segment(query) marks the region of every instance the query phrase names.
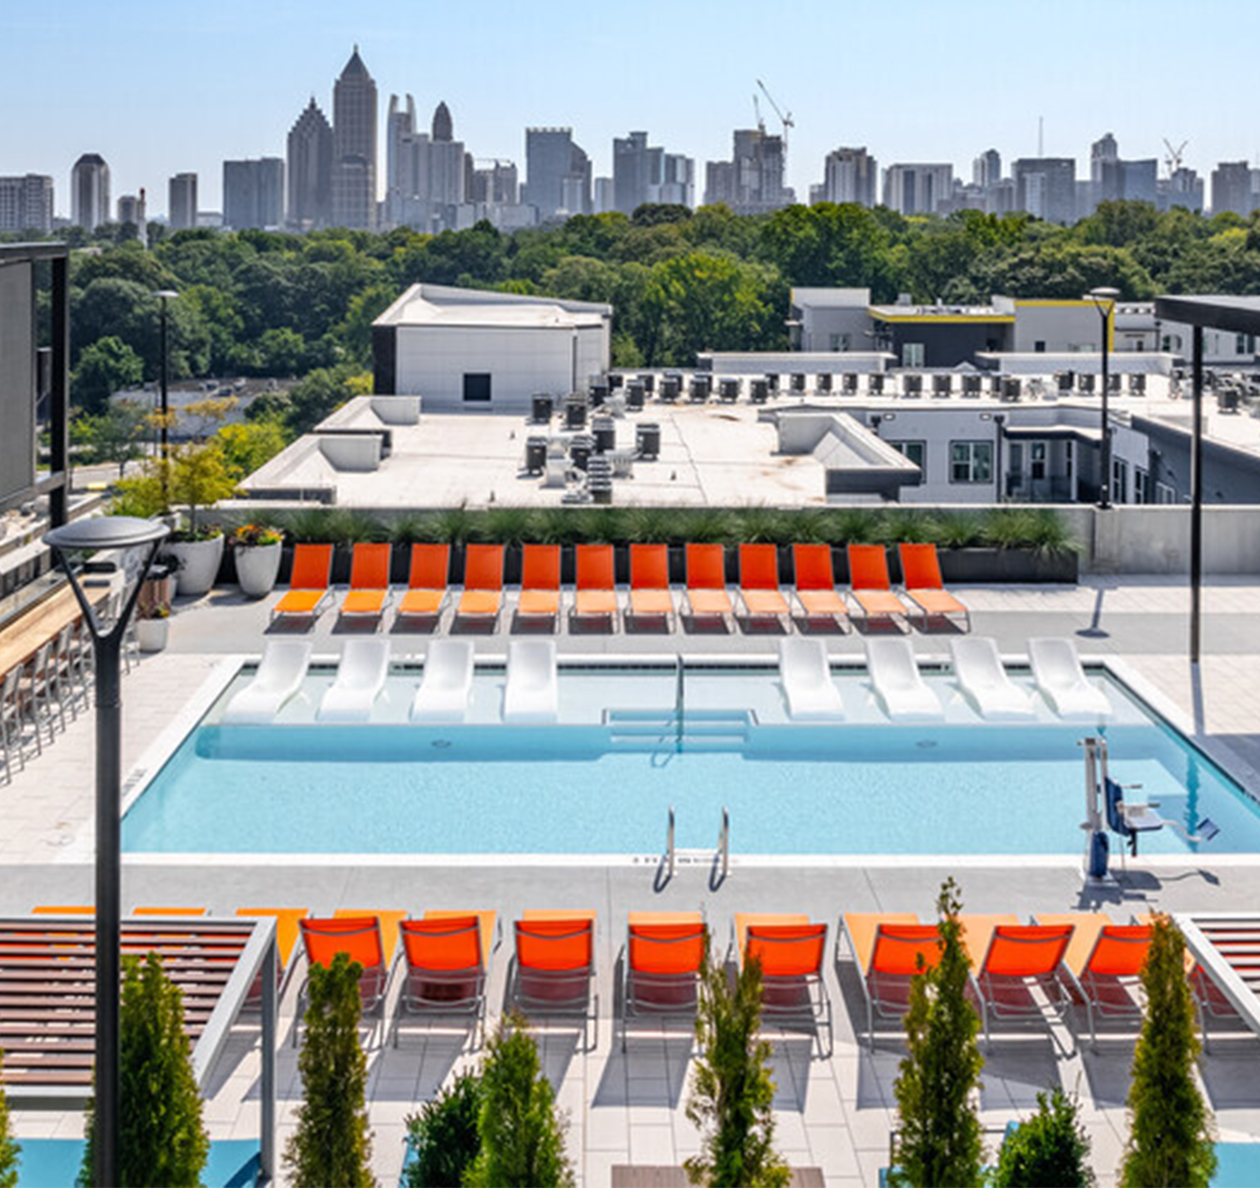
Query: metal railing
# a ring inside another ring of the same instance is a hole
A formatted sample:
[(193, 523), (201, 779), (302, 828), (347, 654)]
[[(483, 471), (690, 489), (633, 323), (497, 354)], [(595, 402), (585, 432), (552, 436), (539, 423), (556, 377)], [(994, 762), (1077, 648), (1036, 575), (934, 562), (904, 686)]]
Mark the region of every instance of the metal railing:
[(729, 871), (729, 854), (730, 820), (728, 807), (724, 805), (722, 811), (722, 824), (720, 830), (718, 842), (718, 852), (720, 879), (725, 880)]
[(680, 654), (676, 659), (675, 720), (675, 744), (677, 753), (681, 753), (683, 748), (685, 687), (685, 667), (682, 656)]
[(675, 868), (675, 856), (676, 852), (675, 841), (675, 809), (673, 805), (669, 807), (666, 845), (663, 863), (665, 869), (667, 881), (673, 877)]

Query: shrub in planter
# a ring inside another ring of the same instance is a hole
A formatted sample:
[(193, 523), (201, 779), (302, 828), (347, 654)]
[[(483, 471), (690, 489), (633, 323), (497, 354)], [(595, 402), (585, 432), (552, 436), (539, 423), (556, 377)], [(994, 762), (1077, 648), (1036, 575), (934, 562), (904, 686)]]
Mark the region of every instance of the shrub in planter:
[(993, 1188), (1092, 1188), (1096, 1178), (1086, 1163), (1091, 1144), (1080, 1122), (1078, 1103), (1057, 1087), (1050, 1092), (1037, 1094), (1038, 1111), (1007, 1135), (1000, 1150), (998, 1164), (992, 1180)]
[(279, 530), (266, 525), (250, 523), (238, 528), (233, 537), (233, 554), (238, 582), (243, 593), (250, 597), (262, 597), (270, 593), (274, 586), (280, 565), (283, 536)]
[(404, 1171), (404, 1188), (449, 1188), (463, 1184), (466, 1171), (472, 1166), (480, 1150), (479, 1123), (482, 1101), (481, 1078), (478, 1074), (464, 1073), (456, 1078), (449, 1088), (442, 1090), (434, 1100), (423, 1105), (419, 1114), (407, 1118), (408, 1134), (415, 1157)]
[[(18, 1188), (18, 1169), (21, 1146), (12, 1138), (7, 1099), (0, 1085), (0, 1188)], [(0, 1054), (0, 1066), (2, 1066), (2, 1054)]]

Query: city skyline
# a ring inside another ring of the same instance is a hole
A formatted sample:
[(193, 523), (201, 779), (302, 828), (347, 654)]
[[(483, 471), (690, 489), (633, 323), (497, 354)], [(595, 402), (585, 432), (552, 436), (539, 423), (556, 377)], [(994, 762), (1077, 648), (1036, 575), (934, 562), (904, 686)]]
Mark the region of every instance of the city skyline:
[[(752, 97), (760, 77), (793, 121), (785, 180), (803, 201), (823, 174), (825, 156), (842, 145), (867, 145), (881, 163), (948, 161), (965, 177), (974, 157), (992, 146), (1007, 160), (1038, 155), (1038, 119), (1045, 116), (1045, 155), (1074, 157), (1086, 177), (1091, 142), (1110, 130), (1127, 156), (1164, 158), (1163, 138), (1190, 142), (1185, 162), (1206, 177), (1219, 161), (1255, 160), (1260, 131), (1217, 113), (1247, 110), (1246, 37), (1221, 37), (1228, 24), (1248, 30), (1257, 20), (1239, 0), (1216, 0), (1210, 19), (1168, 26), (1180, 9), (1165, 0), (1144, 4), (1141, 24), (1072, 0), (1054, 6), (1055, 20), (977, 0), (952, 6), (949, 13), (909, 0), (904, 15), (923, 36), (890, 41), (867, 10), (809, 12), (810, 69), (803, 69), (790, 57), (795, 33), (743, 0), (725, 6), (721, 24), (690, 8), (679, 12), (651, 0), (633, 7), (615, 4), (542, 22), (492, 2), (488, 20), (471, 33), (473, 59), (446, 50), (471, 34), (455, 14), (431, 11), (352, 19), (330, 3), (282, 0), (261, 13), (230, 0), (214, 11), (181, 12), (177, 34), (153, 16), (166, 11), (148, 0), (119, 0), (106, 29), (90, 29), (83, 0), (70, 0), (55, 12), (9, 11), (0, 17), (0, 95), (27, 117), (0, 141), (0, 174), (48, 173), (54, 178), (58, 215), (69, 215), (69, 169), (83, 152), (100, 153), (109, 164), (115, 193), (149, 192), (151, 212), (161, 209), (171, 175), (198, 172), (202, 209), (221, 209), (222, 161), (283, 155), (288, 131), (311, 97), (328, 112), (334, 81), (356, 42), (385, 102), (391, 92), (415, 94), (422, 109), (446, 101), (476, 158), (513, 160), (524, 175), (526, 126), (570, 126), (591, 157), (594, 176), (611, 176), (613, 140), (637, 129), (698, 163), (729, 159), (731, 131), (755, 126)], [(66, 67), (57, 88), (39, 87), (36, 77), (54, 52)], [(1199, 70), (1213, 78), (1210, 102), (1186, 83)], [(1029, 87), (1039, 77), (1063, 81), (1065, 61), (1074, 85)], [(782, 131), (776, 114), (760, 96), (768, 133)], [(835, 53), (818, 58), (819, 44), (834, 44)], [(985, 30), (1000, 20), (1000, 39)], [(565, 69), (537, 68), (555, 59)]]

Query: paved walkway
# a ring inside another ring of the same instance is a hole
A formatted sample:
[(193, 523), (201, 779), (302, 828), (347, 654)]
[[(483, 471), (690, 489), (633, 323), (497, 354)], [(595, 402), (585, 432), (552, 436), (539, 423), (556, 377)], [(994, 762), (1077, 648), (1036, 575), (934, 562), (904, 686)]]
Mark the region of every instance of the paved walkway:
[[(675, 1163), (696, 1149), (698, 1138), (684, 1116), (690, 1048), (689, 1038), (634, 1035), (624, 1057), (613, 1035), (626, 914), (637, 909), (704, 909), (716, 942), (725, 946), (736, 910), (801, 910), (835, 928), (841, 911), (904, 910), (929, 915), (941, 880), (957, 876), (968, 910), (1027, 913), (1101, 907), (1119, 917), (1150, 910), (1260, 910), (1260, 864), (1194, 858), (1184, 863), (1131, 863), (1119, 888), (1100, 901), (1085, 897), (1075, 861), (981, 862), (954, 868), (880, 860), (823, 869), (749, 864), (736, 855), (730, 877), (714, 891), (708, 856), (685, 857), (672, 881), (659, 891), (655, 863), (525, 868), (510, 862), (453, 868), (394, 859), (370, 868), (352, 866), (125, 863), (123, 903), (202, 902), (218, 915), (248, 901), (303, 905), (318, 913), (336, 908), (486, 907), (507, 924), (526, 907), (586, 907), (598, 910), (599, 1042), (584, 1052), (571, 1029), (543, 1029), (544, 1063), (570, 1116), (569, 1145), (584, 1184), (607, 1185), (612, 1165)], [(1260, 584), (1216, 580), (1206, 594), (1205, 661), (1196, 677), (1184, 660), (1186, 592), (1163, 582), (1126, 580), (1050, 590), (968, 590), (976, 633), (995, 635), (1004, 651), (1021, 652), (1028, 634), (1077, 634), (1082, 650), (1114, 655), (1168, 700), (1169, 708), (1257, 791), (1260, 755)], [(825, 971), (836, 1019), (834, 1053), (820, 1060), (807, 1035), (774, 1036), (778, 1144), (794, 1163), (823, 1167), (829, 1185), (873, 1184), (886, 1161), (900, 1043), (895, 1029), (872, 1052), (854, 1038), (864, 1016), (852, 962), (843, 947)], [(20, 913), (41, 902), (83, 902), (91, 897), (92, 714), (83, 713), (0, 792), (6, 827), (0, 838), (0, 912)], [(1110, 1185), (1123, 1143), (1130, 1045), (1112, 1041), (1098, 1054), (1078, 1050), (1067, 1030), (1056, 1028), (1003, 1035), (988, 1055), (980, 1104), (995, 1141), (1006, 1121), (1034, 1107), (1036, 1091), (1056, 1082), (1081, 1095), (1101, 1182)], [(130, 767), (167, 731), (180, 731), (184, 707), (211, 676), (222, 654), (256, 649), (268, 608), (219, 593), (175, 616), (171, 649), (142, 661), (124, 681), (124, 761)], [(464, 1061), (457, 1037), (405, 1032), (399, 1049), (372, 1049), (370, 1089), (376, 1172), (383, 1185), (397, 1182), (405, 1120)], [(1260, 1085), (1255, 1080), (1256, 1040), (1220, 1044), (1200, 1068), (1224, 1138), (1260, 1138)], [(206, 1113), (213, 1137), (256, 1137), (258, 1059), (244, 1027), (214, 1072)], [(773, 652), (773, 636), (739, 630), (724, 638), (709, 633), (562, 635), (562, 652)], [(19, 1136), (79, 1134), (79, 1115), (23, 1113), (15, 1117)], [(287, 1135), (300, 1092), (292, 1048), (281, 1053), (282, 1127)], [(496, 1013), (505, 993), (510, 941), (495, 952), (490, 999)], [(338, 649), (330, 614), (315, 632), (317, 651)], [(921, 655), (946, 652), (946, 637), (914, 634)], [(507, 639), (502, 631), (476, 642), (480, 652), (502, 655)], [(828, 635), (836, 654), (861, 650), (857, 635)], [(282, 1005), (282, 1035), (291, 1028), (296, 987), (291, 985)]]

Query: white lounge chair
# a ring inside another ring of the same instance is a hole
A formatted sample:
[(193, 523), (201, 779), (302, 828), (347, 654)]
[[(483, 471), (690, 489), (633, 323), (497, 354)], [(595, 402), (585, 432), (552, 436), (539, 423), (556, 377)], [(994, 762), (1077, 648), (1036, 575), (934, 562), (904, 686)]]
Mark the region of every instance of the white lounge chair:
[(427, 722), (456, 722), (464, 720), (471, 695), (474, 672), (474, 646), (469, 640), (437, 639), (430, 644), (425, 660), (422, 680), (411, 705), (410, 716), (412, 721)]
[(390, 640), (378, 637), (347, 639), (342, 654), (335, 682), (325, 693), (317, 712), (317, 719), (326, 722), (355, 723), (369, 721), (374, 703), (384, 687), (390, 664)]
[(809, 721), (841, 720), (845, 717), (842, 697), (832, 679), (826, 648), (822, 641), (797, 637), (789, 637), (779, 641), (779, 663), (781, 680), (787, 700), (789, 717), (794, 720)]
[(312, 650), (310, 642), (301, 640), (268, 639), (259, 666), (251, 682), (234, 695), (224, 710), (221, 721), (230, 724), (270, 724), (278, 713), (301, 689), (309, 666)]
[(528, 723), (533, 722), (554, 722), (558, 716), (558, 680), (555, 642), (551, 640), (513, 640), (509, 646), (507, 665), (507, 679), (503, 715), (504, 722)]
[(950, 640), (955, 675), (965, 695), (980, 715), (989, 720), (1029, 720), (1036, 716), (1032, 701), (1027, 691), (1014, 683), (1006, 672), (994, 640), (986, 637), (968, 637)]
[(887, 715), (894, 721), (939, 720), (944, 716), (938, 697), (924, 682), (918, 668), (910, 641), (904, 638), (865, 639), (867, 664), (876, 693)]
[(1084, 672), (1072, 640), (1065, 638), (1032, 638), (1028, 644), (1028, 652), (1035, 683), (1047, 701), (1060, 717), (1079, 719), (1111, 716), (1112, 707), (1104, 691), (1090, 684)]

